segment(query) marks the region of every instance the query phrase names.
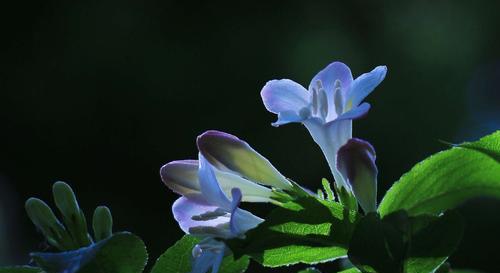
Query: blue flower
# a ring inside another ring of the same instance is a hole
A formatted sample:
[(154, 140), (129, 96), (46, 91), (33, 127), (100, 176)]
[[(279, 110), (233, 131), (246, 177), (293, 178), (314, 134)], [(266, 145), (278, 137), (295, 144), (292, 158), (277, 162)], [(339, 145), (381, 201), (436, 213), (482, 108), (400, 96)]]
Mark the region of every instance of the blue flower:
[(217, 239), (242, 238), (247, 231), (255, 227), (265, 221), (245, 210), (240, 209), (239, 205), (242, 199), (242, 193), (240, 189), (235, 187), (231, 189), (231, 198), (222, 190), (212, 167), (202, 154), (199, 154), (199, 168), (198, 173), (199, 193), (193, 195), (187, 194), (181, 197), (174, 202), (172, 209), (175, 218), (184, 232), (202, 238), (202, 243), (196, 246), (193, 252), (194, 261), (193, 266), (192, 273), (206, 273), (211, 267), (213, 273), (217, 272), (225, 252), (225, 244)]
[(371, 144), (363, 140), (355, 138), (352, 138), (344, 145), (339, 149), (337, 156), (337, 167), (339, 171), (365, 213), (376, 211), (377, 187), (377, 178), (378, 170), (375, 163), (376, 157), (375, 150)]
[[(249, 144), (235, 136), (223, 132), (211, 130), (204, 133), (197, 138), (197, 145), (200, 153), (208, 162), (212, 167), (219, 186), (224, 193), (229, 196), (233, 188), (238, 188), (242, 194), (242, 201), (251, 202), (275, 202), (276, 191), (273, 191), (270, 187), (283, 190), (289, 190), (293, 187), (290, 182), (264, 157), (254, 150)], [(160, 171), (161, 177), (166, 186), (175, 192), (184, 196), (192, 200), (205, 199), (202, 192), (198, 172), (199, 161), (195, 160), (181, 160), (170, 162), (163, 166)]]
[(298, 122), (304, 124), (315, 141), (320, 147), (329, 165), (337, 186), (349, 188), (336, 166), (336, 157), (338, 149), (352, 137), (352, 120), (365, 116), (370, 108), (369, 104), (363, 101), (381, 82), (385, 77), (387, 70), (386, 66), (378, 66), (370, 72), (363, 74), (354, 80), (348, 66), (340, 62), (333, 62), (315, 76), (310, 83), (308, 90), (294, 81), (286, 79), (268, 81), (262, 90), (261, 96), (267, 110), (278, 115), (278, 120), (272, 124), (278, 126), (289, 123)]

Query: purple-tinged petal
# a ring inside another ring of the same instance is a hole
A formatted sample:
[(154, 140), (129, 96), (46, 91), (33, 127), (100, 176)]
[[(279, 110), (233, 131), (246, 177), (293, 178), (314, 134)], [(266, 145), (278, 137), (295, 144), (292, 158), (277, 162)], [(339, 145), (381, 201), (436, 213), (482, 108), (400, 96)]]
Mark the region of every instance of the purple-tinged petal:
[(198, 175), (200, 183), (200, 189), (204, 199), (205, 199), (208, 204), (219, 207), (227, 211), (231, 211), (231, 202), (224, 193), (221, 189), (215, 176), (215, 174), (210, 164), (200, 152), (199, 157), (199, 168)]
[(337, 167), (351, 188), (356, 198), (363, 209), (366, 213), (371, 212), (376, 210), (377, 184), (377, 178), (378, 170), (375, 161), (376, 157), (374, 148), (371, 144), (361, 139), (353, 138), (340, 148), (337, 155)]
[(239, 204), (241, 200), (241, 191), (235, 187), (232, 191), (232, 209), (231, 214), (230, 225), (231, 233), (236, 237), (240, 237), (245, 234), (248, 230), (252, 229), (264, 221), (264, 220), (254, 215), (247, 211), (238, 208)]
[(192, 199), (200, 199), (201, 195), (200, 187), (199, 183), (198, 174), (199, 164), (197, 160), (180, 160), (176, 161), (173, 161), (166, 164), (160, 169), (160, 175), (162, 180), (164, 184), (174, 192)]
[(387, 66), (378, 66), (371, 71), (372, 72), (365, 73), (356, 78), (353, 82), (349, 90), (347, 95), (346, 108), (349, 109), (358, 105), (383, 81), (386, 75), (387, 71)]
[(304, 87), (297, 83), (291, 80), (285, 79), (279, 80), (272, 80), (266, 83), (266, 84), (261, 91), (261, 96), (265, 106), (267, 110), (275, 114), (286, 111), (295, 111), (297, 112), (301, 109), (308, 106), (309, 102), (309, 93)]
[(180, 227), (186, 234), (190, 234), (190, 230), (193, 228), (202, 226), (205, 227), (215, 227), (229, 223), (230, 218), (228, 216), (224, 217), (219, 217), (204, 221), (196, 220), (192, 220), (197, 216), (217, 211), (218, 207), (191, 200), (185, 197), (181, 197), (175, 201), (172, 207), (172, 211), (175, 219), (178, 223)]
[[(165, 185), (175, 192), (191, 199), (199, 200), (203, 200), (201, 193), (200, 185), (198, 176), (199, 164), (197, 160), (181, 160), (169, 162), (163, 166), (160, 171), (161, 178)], [(214, 170), (217, 179), (222, 190), (226, 196), (230, 196), (232, 188), (239, 188), (243, 194), (243, 201), (248, 202), (271, 202), (272, 190), (252, 182), (232, 173), (225, 172)]]
[(363, 117), (367, 114), (371, 107), (369, 103), (362, 103), (362, 104), (344, 113), (337, 118), (337, 120), (344, 120), (348, 119), (353, 120), (358, 119)]
[(290, 182), (264, 157), (257, 152), (247, 143), (232, 135), (218, 131), (207, 131), (198, 137), (197, 142), (198, 148), (200, 152), (216, 169), (234, 173), (254, 182), (282, 189), (289, 189), (292, 187)]
[(318, 79), (321, 82), (323, 87), (327, 93), (327, 96), (333, 98), (334, 86), (336, 80), (339, 80), (342, 88), (342, 90), (347, 90), (352, 83), (353, 79), (350, 68), (342, 62), (333, 62), (326, 67), (317, 74), (315, 76), (311, 81), (309, 86), (309, 90), (312, 90), (312, 88), (317, 86)]
[(303, 117), (304, 109), (307, 109), (310, 103), (309, 92), (301, 85), (293, 81), (286, 79), (281, 80), (273, 80), (266, 83), (261, 92), (261, 96), (266, 109), (270, 112), (278, 114), (278, 120), (272, 124), (276, 126), (294, 122), (300, 122), (308, 116)]

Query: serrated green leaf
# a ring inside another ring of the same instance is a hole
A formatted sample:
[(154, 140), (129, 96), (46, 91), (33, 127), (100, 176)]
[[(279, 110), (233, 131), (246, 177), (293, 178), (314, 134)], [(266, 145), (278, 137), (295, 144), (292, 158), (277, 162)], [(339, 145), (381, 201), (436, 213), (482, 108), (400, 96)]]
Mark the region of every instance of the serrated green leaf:
[(452, 208), (469, 199), (480, 196), (489, 196), (500, 197), (500, 130), (476, 142), (466, 143), (448, 150), (435, 154), (419, 163), (403, 176), (391, 188), (384, 197), (378, 209), (379, 213), (383, 216), (399, 210), (406, 210), (410, 216), (422, 214), (437, 214), (448, 209)]
[(330, 202), (309, 197), (288, 203), (283, 207), (273, 210), (264, 223), (247, 233), (246, 240), (236, 239), (228, 242), (232, 250), (238, 255), (248, 255), (265, 266), (274, 267), (299, 263), (312, 264), (334, 260), (341, 257), (346, 257), (347, 249), (358, 216), (357, 212), (350, 212), (337, 202)]
[(36, 267), (24, 266), (11, 266), (9, 267), (0, 267), (0, 273), (43, 273), (42, 269)]
[(142, 272), (147, 262), (147, 254), (145, 246), (143, 242), (139, 237), (127, 232), (115, 233), (112, 237), (90, 246), (73, 251), (69, 251), (56, 253), (32, 253), (31, 255), (35, 261), (42, 269), (48, 273), (102, 273), (138, 273)]
[[(192, 254), (192, 248), (201, 240), (192, 236), (186, 235), (178, 241), (158, 258), (151, 272), (152, 273), (187, 273), (191, 271)], [(235, 261), (233, 255), (224, 257), (219, 273), (240, 273), (245, 271), (249, 264), (249, 258), (245, 256)]]

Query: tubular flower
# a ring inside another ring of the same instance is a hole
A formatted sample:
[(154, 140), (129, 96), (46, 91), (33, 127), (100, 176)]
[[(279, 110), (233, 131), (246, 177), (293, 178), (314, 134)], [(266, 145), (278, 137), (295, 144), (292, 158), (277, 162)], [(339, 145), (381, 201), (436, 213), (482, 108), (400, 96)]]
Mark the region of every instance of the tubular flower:
[(234, 174), (251, 181), (264, 185), (286, 190), (292, 188), (292, 184), (264, 157), (257, 152), (246, 142), (233, 135), (219, 131), (210, 130), (197, 137), (197, 145), (200, 152), (214, 167), (221, 171)]
[(354, 138), (351, 139), (339, 149), (337, 157), (337, 168), (350, 188), (365, 213), (376, 211), (377, 185), (377, 178), (378, 170), (375, 163), (376, 157), (375, 151), (372, 145), (364, 140)]
[(305, 125), (314, 140), (320, 147), (327, 161), (338, 187), (349, 188), (336, 166), (336, 157), (338, 149), (352, 137), (352, 120), (365, 116), (370, 108), (370, 104), (361, 101), (377, 87), (385, 77), (387, 70), (386, 66), (378, 66), (370, 72), (361, 75), (354, 80), (348, 66), (340, 62), (333, 62), (317, 74), (312, 80), (307, 89), (294, 81), (286, 79), (268, 81), (262, 90), (260, 95), (267, 110), (278, 115), (278, 120), (272, 124), (276, 126), (294, 122), (299, 122)]
[[(197, 143), (200, 153), (208, 162), (212, 167), (215, 176), (222, 191), (229, 197), (233, 188), (238, 188), (242, 194), (242, 201), (249, 202), (274, 202), (274, 198), (278, 194), (266, 185), (279, 189), (288, 190), (292, 188), (291, 183), (265, 158), (250, 147), (247, 143), (232, 135), (223, 132), (215, 131), (208, 131), (197, 137)], [(199, 162), (196, 160), (182, 160), (169, 162), (161, 168), (160, 173), (162, 179), (166, 186), (175, 192), (193, 200), (203, 198), (198, 173), (198, 166)]]
[(205, 273), (211, 268), (214, 273), (218, 271), (221, 262), (225, 251), (225, 244), (217, 239), (242, 238), (246, 232), (260, 224), (264, 220), (247, 211), (243, 210), (238, 207), (242, 199), (242, 191), (238, 188), (233, 188), (230, 190), (231, 194), (231, 200), (228, 196), (221, 188), (214, 171), (206, 159), (200, 153), (199, 158), (199, 169), (198, 174), (199, 188), (199, 192), (193, 195), (188, 194), (177, 199), (173, 205), (172, 209), (174, 217), (183, 231), (188, 234), (203, 238), (202, 242), (193, 249), (193, 254), (194, 260), (192, 273)]

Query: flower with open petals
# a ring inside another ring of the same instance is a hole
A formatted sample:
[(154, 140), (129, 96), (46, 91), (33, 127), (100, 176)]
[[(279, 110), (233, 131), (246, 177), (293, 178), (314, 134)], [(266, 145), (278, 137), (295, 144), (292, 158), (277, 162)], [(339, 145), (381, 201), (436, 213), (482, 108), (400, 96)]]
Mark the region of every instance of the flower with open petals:
[(193, 249), (193, 254), (194, 260), (192, 273), (204, 273), (212, 267), (212, 272), (217, 272), (224, 255), (225, 248), (225, 244), (217, 239), (241, 238), (248, 231), (263, 222), (263, 220), (247, 211), (243, 210), (238, 207), (242, 198), (242, 191), (238, 188), (231, 188), (231, 199), (220, 187), (215, 174), (213, 168), (204, 157), (200, 153), (199, 158), (199, 167), (198, 176), (200, 193), (194, 197), (189, 195), (183, 196), (176, 200), (172, 208), (174, 217), (183, 231), (188, 234), (203, 238), (202, 242)]
[(289, 123), (298, 122), (304, 124), (315, 141), (320, 147), (326, 158), (333, 175), (338, 186), (348, 187), (342, 176), (336, 168), (336, 157), (338, 149), (352, 137), (352, 120), (359, 118), (367, 114), (370, 108), (369, 104), (361, 101), (377, 87), (385, 77), (387, 70), (386, 66), (378, 66), (370, 72), (363, 74), (354, 80), (348, 66), (340, 62), (333, 62), (315, 76), (310, 83), (308, 90), (294, 81), (286, 79), (269, 81), (262, 89), (261, 96), (267, 110), (278, 115), (278, 120), (272, 124), (278, 126)]

